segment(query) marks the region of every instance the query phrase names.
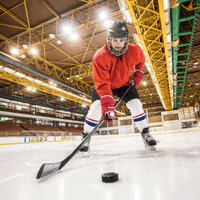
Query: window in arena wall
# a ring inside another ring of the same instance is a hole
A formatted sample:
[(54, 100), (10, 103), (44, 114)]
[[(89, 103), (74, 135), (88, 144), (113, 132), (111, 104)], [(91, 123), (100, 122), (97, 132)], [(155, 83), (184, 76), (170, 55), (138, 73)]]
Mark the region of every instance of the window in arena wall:
[(166, 121), (179, 120), (179, 118), (178, 113), (174, 113), (176, 114), (171, 114), (163, 115), (163, 120)]
[(120, 120), (120, 126), (128, 125), (132, 125), (132, 119), (128, 119), (124, 120)]

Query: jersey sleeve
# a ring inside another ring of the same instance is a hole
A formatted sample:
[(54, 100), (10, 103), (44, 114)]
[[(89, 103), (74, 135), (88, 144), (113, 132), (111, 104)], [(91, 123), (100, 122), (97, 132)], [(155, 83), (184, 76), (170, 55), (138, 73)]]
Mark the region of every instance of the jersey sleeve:
[(93, 58), (93, 62), (92, 66), (93, 70), (93, 77), (97, 93), (101, 97), (105, 95), (113, 95), (112, 92), (110, 84), (110, 77), (109, 70), (110, 70), (109, 66), (107, 66), (103, 56), (102, 55), (98, 55)]
[(137, 65), (135, 65), (135, 69), (142, 70), (145, 60), (145, 56), (143, 51), (138, 44), (138, 51), (137, 49), (138, 55), (138, 61), (139, 61)]

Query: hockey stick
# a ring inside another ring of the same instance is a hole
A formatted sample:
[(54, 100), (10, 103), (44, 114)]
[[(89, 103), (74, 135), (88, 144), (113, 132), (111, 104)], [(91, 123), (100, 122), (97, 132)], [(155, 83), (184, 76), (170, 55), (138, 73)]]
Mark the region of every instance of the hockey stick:
[[(40, 168), (37, 174), (36, 178), (39, 179), (42, 177), (49, 175), (58, 171), (66, 165), (69, 161), (80, 149), (85, 142), (85, 141), (89, 139), (93, 134), (104, 122), (106, 118), (106, 114), (99, 122), (96, 126), (84, 139), (70, 155), (62, 161), (61, 162), (51, 163), (44, 163)], [(115, 103), (114, 108), (116, 108), (122, 100), (129, 90), (134, 84), (134, 82), (133, 81), (124, 93), (122, 97)]]

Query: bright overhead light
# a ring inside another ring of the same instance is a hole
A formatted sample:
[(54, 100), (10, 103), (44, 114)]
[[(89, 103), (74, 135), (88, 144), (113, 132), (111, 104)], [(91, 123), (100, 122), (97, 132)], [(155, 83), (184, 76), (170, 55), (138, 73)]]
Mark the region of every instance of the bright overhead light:
[(28, 49), (28, 45), (25, 44), (21, 46), (25, 49)]
[(27, 87), (27, 90), (30, 91), (31, 89), (31, 87)]
[(52, 81), (48, 82), (52, 85), (54, 84)]
[(20, 77), (24, 78), (26, 76), (24, 74), (17, 72), (14, 74)]
[(197, 86), (200, 84), (198, 83), (194, 84)]
[(51, 85), (50, 87), (54, 89), (57, 88), (55, 86)]
[(111, 21), (110, 20), (106, 20), (105, 23), (105, 27), (108, 28), (110, 27), (111, 23)]
[(82, 104), (82, 107), (85, 108), (87, 106), (84, 104)]
[(72, 28), (68, 25), (67, 25), (63, 27), (64, 32), (67, 33), (71, 33), (72, 32)]
[(34, 78), (27, 76), (23, 77), (31, 81), (35, 80), (34, 79)]
[(42, 81), (36, 79), (33, 81), (40, 84), (44, 83)]
[(71, 34), (71, 38), (72, 40), (76, 40), (78, 37), (76, 33), (72, 33), (74, 34)]
[(197, 61), (193, 63), (195, 64), (193, 65), (198, 65), (198, 61)]
[(34, 92), (37, 90), (35, 89), (31, 90)]
[(33, 54), (37, 54), (37, 50), (33, 48), (29, 51)]
[(101, 20), (105, 20), (107, 18), (107, 14), (106, 11), (101, 11), (99, 15), (99, 16)]
[(61, 101), (65, 101), (65, 98), (63, 97), (60, 98)]
[(23, 54), (21, 56), (23, 59), (27, 57), (25, 56), (27, 55)]
[(3, 70), (8, 72), (11, 73), (15, 73), (15, 70), (9, 69), (11, 68), (4, 67)]
[(3, 67), (4, 66), (0, 65), (0, 69), (3, 69)]
[(143, 85), (145, 85), (146, 87), (147, 84), (144, 80)]
[(171, 33), (167, 35), (167, 43), (171, 43)]
[(169, 9), (169, 0), (163, 0), (164, 5), (164, 9), (165, 11)]
[(51, 38), (55, 38), (55, 35), (53, 34), (49, 34), (50, 39)]
[(17, 55), (19, 52), (19, 50), (15, 48), (13, 48), (12, 50), (11, 48), (11, 53)]
[(62, 44), (62, 42), (59, 38), (59, 40), (57, 40), (57, 44)]

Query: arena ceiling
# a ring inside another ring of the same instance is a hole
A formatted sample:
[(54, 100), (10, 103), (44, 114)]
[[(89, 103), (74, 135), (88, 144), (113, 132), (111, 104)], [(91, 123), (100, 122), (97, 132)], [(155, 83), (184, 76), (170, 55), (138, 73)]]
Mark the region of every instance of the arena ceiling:
[[(145, 65), (143, 69), (145, 76), (142, 82), (137, 88), (139, 92), (144, 109), (163, 107), (167, 110), (188, 106), (196, 106), (200, 96), (200, 33), (200, 27), (198, 15), (199, 10), (198, 1), (193, 0), (189, 1), (185, 0), (171, 1), (171, 9), (166, 10), (162, 0), (137, 0), (133, 1), (129, 0), (96, 0), (20, 0), (8, 1), (0, 0), (0, 78), (0, 93), (6, 95), (57, 106), (63, 106), (71, 110), (86, 113), (91, 103), (91, 89), (93, 84), (92, 71), (92, 59), (95, 52), (106, 43), (106, 34), (107, 26), (111, 20), (124, 20), (129, 21), (128, 24), (130, 43), (140, 43), (144, 50), (146, 57)], [(128, 113), (127, 109), (122, 102), (119, 107), (118, 111)], [(166, 20), (168, 14), (171, 10), (171, 18), (168, 24)], [(168, 34), (172, 37), (170, 43), (168, 41)], [(173, 68), (170, 63), (171, 59), (173, 62)], [(129, 19), (125, 15), (129, 12)], [(166, 29), (170, 24), (172, 28)], [(83, 103), (87, 107), (82, 107)]]

